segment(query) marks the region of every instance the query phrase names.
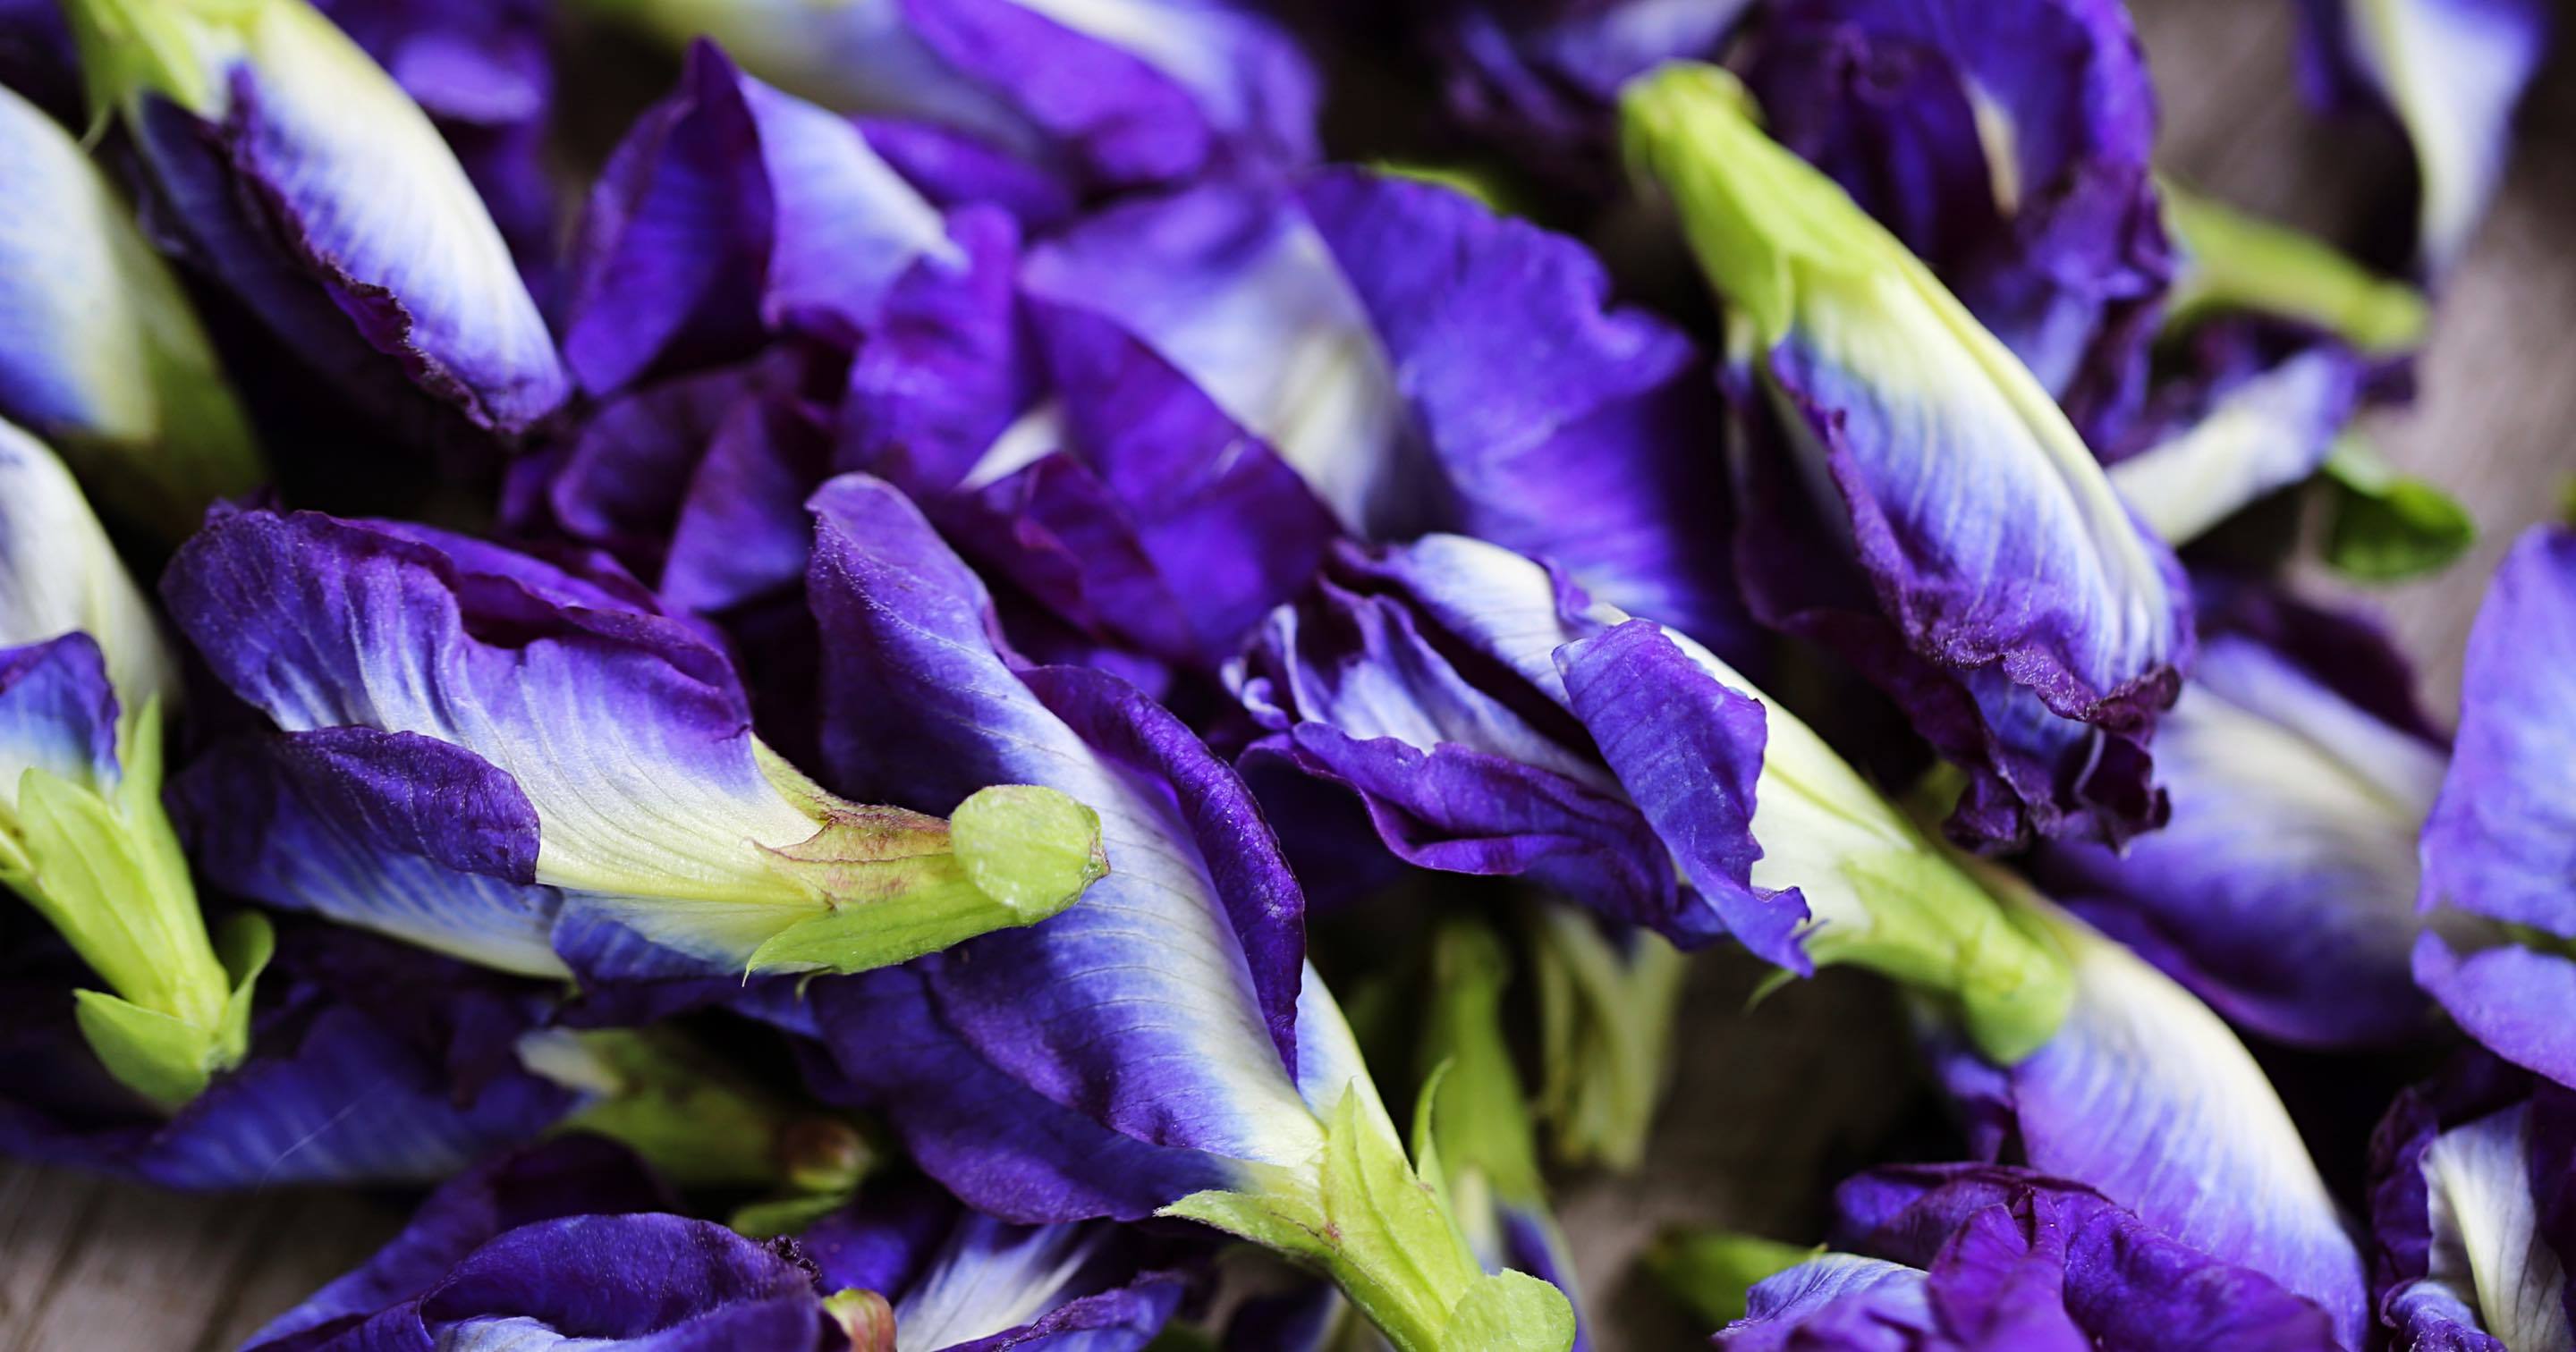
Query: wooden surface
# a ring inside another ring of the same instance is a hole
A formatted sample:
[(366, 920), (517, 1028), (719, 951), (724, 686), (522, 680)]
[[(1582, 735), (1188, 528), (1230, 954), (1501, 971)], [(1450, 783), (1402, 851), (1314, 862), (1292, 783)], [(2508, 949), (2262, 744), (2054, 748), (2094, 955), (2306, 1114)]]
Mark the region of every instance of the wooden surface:
[[(1724, 1224), (1789, 1238), (1813, 1235), (1823, 1186), (1911, 1127), (1913, 1067), (1886, 996), (1865, 980), (1831, 974), (1742, 1013), (1754, 974), (1743, 961), (1714, 957), (1699, 975), (1679, 1039), (1682, 1067), (1646, 1172), (1636, 1178), (1569, 1180), (1560, 1203), (1608, 1351), (1693, 1345), (1693, 1334), (1629, 1268), (1636, 1249), (1667, 1224)], [(2576, 81), (2560, 61), (2523, 115), (2524, 136), (2506, 192), (2440, 305), (2418, 405), (2371, 429), (2392, 460), (2461, 496), (2487, 533), (2474, 558), (2440, 579), (2379, 591), (2403, 644), (2425, 664), (2433, 706), (2446, 715), (2456, 697), (2458, 650), (2486, 575), (2516, 531), (2551, 514), (2576, 463)], [(0, 1352), (193, 1352), (225, 1349), (371, 1250), (400, 1225), (407, 1198), (277, 1190), (234, 1197), (169, 1196), (128, 1184), (0, 1163)], [(2308, 118), (2290, 76), (2288, 0), (2135, 0), (2165, 100), (2165, 164), (2200, 188), (2239, 204), (2313, 226), (2329, 226), (2353, 201), (2354, 138)]]

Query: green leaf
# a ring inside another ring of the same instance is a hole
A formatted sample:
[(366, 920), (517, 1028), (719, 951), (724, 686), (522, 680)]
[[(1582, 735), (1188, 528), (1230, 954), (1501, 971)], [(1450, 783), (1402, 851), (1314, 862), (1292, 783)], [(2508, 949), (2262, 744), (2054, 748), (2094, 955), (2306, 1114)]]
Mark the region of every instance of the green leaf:
[(1533, 907), (1531, 955), (1540, 1012), (1542, 1083), (1539, 1114), (1550, 1126), (1552, 1152), (1563, 1163), (1627, 1172), (1643, 1161), (1648, 1135), (1670, 1079), (1672, 1030), (1689, 971), (1688, 959), (1660, 937), (1640, 931), (1618, 947), (1587, 917), (1560, 906)]
[(2402, 581), (2436, 572), (2454, 563), (2476, 543), (2476, 522), (2461, 504), (2430, 482), (2398, 474), (2355, 438), (2342, 441), (2323, 468), (2332, 496), (2325, 551), (2326, 561), (2338, 571), (2358, 580), (2381, 583)]
[(2421, 346), (2429, 313), (2421, 291), (2404, 283), (2380, 277), (2312, 236), (2244, 214), (2170, 183), (2159, 185), (2167, 222), (2182, 247), (2183, 265), (2167, 303), (2166, 330), (2184, 330), (2214, 312), (2247, 311), (2284, 317), (2336, 334), (2366, 355), (2391, 356)]
[(1642, 1260), (1647, 1272), (1707, 1328), (1717, 1329), (1744, 1317), (1748, 1290), (1765, 1278), (1804, 1262), (1823, 1252), (1822, 1246), (1799, 1246), (1739, 1233), (1707, 1231), (1667, 1233), (1648, 1249)]

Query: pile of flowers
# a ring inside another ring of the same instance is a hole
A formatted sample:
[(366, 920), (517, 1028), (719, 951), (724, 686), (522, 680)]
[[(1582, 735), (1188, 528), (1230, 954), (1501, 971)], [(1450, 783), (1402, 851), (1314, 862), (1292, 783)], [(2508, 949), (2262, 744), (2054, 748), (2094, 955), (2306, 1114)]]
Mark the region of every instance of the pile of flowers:
[(2500, 178), (2513, 108), (2543, 54), (2545, 0), (2313, 0), (2305, 72), (2392, 205), (2330, 245), (2158, 177), (2154, 93), (2119, 0), (68, 0), (0, 5), (0, 884), (0, 1148), (176, 1189), (431, 1188), (402, 1237), (265, 1328), (252, 1348), (1568, 1350), (1639, 1294), (1551, 1220), (1550, 1180), (1650, 1159), (1692, 952), (1728, 948), (1782, 985), (1852, 966), (1900, 992), (1940, 1114), (1834, 1192), (1818, 1234), (1672, 1236), (1653, 1266), (1724, 1348), (2568, 1348), (2576, 1292), (2576, 533), (2543, 527), (2514, 545), (2475, 624), (2457, 733), (2435, 726), (2375, 624), (2292, 593), (2291, 565), (2386, 579), (2443, 567), (2468, 543), (2457, 505), (2373, 458), (2351, 424), (2407, 397), (2428, 310)]

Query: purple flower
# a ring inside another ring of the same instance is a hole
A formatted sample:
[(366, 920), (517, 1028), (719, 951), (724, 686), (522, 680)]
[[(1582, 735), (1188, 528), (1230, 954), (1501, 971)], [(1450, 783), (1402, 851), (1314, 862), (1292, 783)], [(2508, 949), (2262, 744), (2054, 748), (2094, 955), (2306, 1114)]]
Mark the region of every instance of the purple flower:
[(1964, 842), (2013, 843), (2034, 834), (2121, 841), (2164, 820), (2147, 748), (2157, 714), (2172, 703), (2193, 644), (2188, 593), (2173, 554), (2135, 519), (2041, 383), (1902, 246), (1829, 181), (1760, 132), (1737, 84), (1713, 68), (1676, 66), (1631, 87), (1626, 103), (1631, 146), (1678, 203), (1687, 235), (1730, 312), (1727, 375), (1743, 424), (1738, 550), (1747, 594), (1761, 618), (1837, 649), (1906, 707), (1918, 732), (1970, 777), (1949, 829)]
[(427, 116), (364, 51), (301, 0), (266, 0), (236, 10), (79, 3), (68, 9), (95, 92), (131, 127), (191, 257), (227, 286), (316, 369), (389, 412), (403, 409), (394, 392), (414, 385), (479, 428), (516, 437), (562, 404), (569, 388), (554, 343), (486, 206)]
[[(543, 970), (539, 929), (575, 970), (598, 969), (639, 942), (703, 976), (761, 968), (849, 970), (900, 960), (996, 925), (1028, 923), (1074, 902), (1099, 869), (1090, 811), (1050, 791), (1000, 785), (959, 804), (954, 822), (844, 802), (820, 791), (758, 741), (729, 659), (689, 624), (667, 617), (613, 565), (575, 559), (569, 568), (421, 526), (345, 522), (316, 514), (236, 512), (213, 519), (164, 575), (171, 613), (225, 685), (279, 727), (272, 748), (234, 769), (283, 778), (270, 803), (297, 796), (281, 836), (225, 807), (230, 791), (196, 795), (199, 831), (251, 832), (250, 840), (215, 849), (228, 877), (274, 900), (411, 934), (444, 929), (444, 947), (522, 970)], [(454, 896), (415, 900), (443, 871), (464, 875)], [(378, 886), (371, 864), (395, 874)]]
[(1545, 0), (1451, 0), (1430, 6), (1424, 37), (1442, 66), (1442, 94), (1452, 117), (1515, 154), (1516, 158), (1598, 187), (1616, 140), (1616, 98), (1621, 85), (1668, 60), (1714, 60), (1752, 6), (1749, 0)]
[(1115, 677), (1089, 669), (1021, 665), (995, 641), (988, 593), (891, 486), (851, 475), (816, 495), (817, 553), (808, 591), (826, 642), (824, 759), (842, 787), (941, 808), (992, 774), (1049, 786), (1096, 803), (1110, 871), (1083, 904), (1038, 927), (985, 937), (948, 954), (813, 990), (828, 1051), (817, 1085), (883, 1110), (923, 1168), (980, 1211), (1027, 1224), (1170, 1213), (1213, 1224), (1327, 1270), (1402, 1346), (1417, 1347), (1508, 1313), (1524, 1330), (1498, 1346), (1559, 1347), (1573, 1335), (1570, 1309), (1544, 1282), (1481, 1275), (1437, 1195), (1419, 1186), (1332, 998), (1303, 959), (1303, 897), (1242, 782), (1173, 716)]
[(1837, 1192), (1837, 1252), (1824, 1255), (1753, 1286), (1747, 1317), (1717, 1334), (1714, 1344), (1731, 1352), (1807, 1349), (1945, 1348), (2145, 1351), (2180, 1346), (2237, 1352), (2328, 1352), (2341, 1346), (2325, 1313), (2265, 1277), (2175, 1240), (2088, 1188), (2021, 1170), (1967, 1164), (1888, 1168), (1853, 1178)]
[(1878, 0), (1788, 0), (1769, 9), (1746, 67), (1748, 82), (1770, 114), (1768, 132), (1832, 177), (1934, 273), (2066, 408), (2076, 427), (2097, 443), (2135, 409), (2161, 298), (2174, 270), (2150, 166), (2157, 119), (2143, 54), (2118, 0), (1979, 0), (1914, 5)]

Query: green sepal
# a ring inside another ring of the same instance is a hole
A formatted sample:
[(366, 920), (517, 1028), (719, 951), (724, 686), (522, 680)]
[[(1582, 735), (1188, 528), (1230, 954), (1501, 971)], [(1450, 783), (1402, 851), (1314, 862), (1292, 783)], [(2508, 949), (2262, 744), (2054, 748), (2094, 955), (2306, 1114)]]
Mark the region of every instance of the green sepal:
[(2390, 356), (2416, 349), (2423, 341), (2430, 311), (2421, 292), (2408, 284), (2378, 276), (2321, 241), (2293, 229), (2246, 215), (2169, 182), (2159, 185), (2167, 223), (2182, 247), (2183, 263), (2167, 302), (2165, 324), (2168, 332), (2186, 329), (2214, 312), (2239, 311), (2284, 317), (2332, 333), (2368, 356)]
[(1642, 1264), (1655, 1281), (1691, 1312), (1703, 1327), (1718, 1329), (1745, 1317), (1749, 1288), (1769, 1277), (1812, 1259), (1824, 1252), (1822, 1245), (1800, 1246), (1740, 1233), (1719, 1231), (1677, 1232), (1663, 1234), (1643, 1255)]
[(893, 965), (995, 930), (1036, 924), (1072, 906), (1109, 869), (1096, 812), (1060, 792), (1035, 786), (1004, 785), (985, 788), (962, 802), (947, 821), (893, 809), (832, 803), (821, 808), (822, 830), (799, 845), (768, 852), (773, 868), (821, 896), (827, 909), (778, 931), (752, 951), (745, 972), (786, 971), (853, 973)]
[(1550, 1126), (1550, 1150), (1561, 1163), (1627, 1173), (1642, 1163), (1649, 1133), (1671, 1077), (1671, 1036), (1689, 971), (1688, 958), (1658, 936), (1639, 930), (1622, 954), (1589, 918), (1559, 905), (1534, 907), (1531, 954), (1540, 1014), (1542, 1076), (1538, 1115)]
[(874, 1155), (856, 1130), (836, 1117), (814, 1111), (762, 1087), (687, 1038), (656, 1029), (542, 1030), (524, 1036), (517, 1046), (519, 1062), (540, 1076), (588, 1095), (588, 1102), (557, 1124), (556, 1132), (586, 1131), (614, 1139), (634, 1150), (673, 1182), (685, 1188), (793, 1188), (798, 1194), (847, 1194), (874, 1164)]
[(1428, 1069), (1417, 1117), (1415, 1154), (1424, 1175), (1450, 1179), (1467, 1172), (1477, 1175), (1506, 1203), (1529, 1209), (1544, 1206), (1544, 1189), (1524, 1093), (1504, 1034), (1502, 997), (1511, 976), (1510, 957), (1490, 927), (1463, 917), (1445, 923), (1433, 940), (1431, 987), (1434, 996), (1417, 1062)]
[(2457, 500), (2426, 480), (2399, 474), (2355, 437), (2340, 441), (2322, 469), (2332, 499), (2324, 549), (2326, 562), (2340, 573), (2364, 582), (2391, 583), (2424, 576), (2452, 565), (2474, 545), (2478, 534), (2474, 518)]
[[(1246, 1239), (1325, 1272), (1401, 1352), (1563, 1352), (1571, 1343), (1574, 1325), (1570, 1306), (1554, 1288), (1515, 1273), (1492, 1279), (1481, 1272), (1456, 1222), (1440, 1201), (1440, 1191), (1417, 1175), (1376, 1098), (1354, 1080), (1330, 1113), (1319, 1175), (1311, 1181), (1270, 1166), (1251, 1169), (1248, 1189), (1197, 1192), (1163, 1209), (1162, 1215), (1194, 1220)], [(1496, 1331), (1489, 1324), (1497, 1309), (1521, 1321), (1518, 1328)]]
[(1809, 936), (1806, 949), (1818, 966), (1845, 964), (1870, 969), (1948, 1005), (1977, 1049), (1998, 1064), (2011, 1065), (2027, 1057), (2054, 1036), (2072, 1005), (2075, 990), (2069, 962), (2048, 930), (1996, 894), (2008, 879), (1971, 877), (1976, 862), (1944, 853), (1927, 844), (1923, 850), (1856, 856), (1841, 861), (1841, 872), (1869, 914), (1869, 927), (1826, 926)]
[(249, 1008), (253, 986), (274, 945), (265, 920), (255, 915), (238, 916), (227, 929), (222, 957), (208, 937), (191, 875), (158, 794), (162, 778), (162, 721), (156, 696), (119, 727), (120, 772), (112, 784), (78, 783), (36, 766), (20, 774), (14, 820), (5, 821), (10, 848), (0, 854), (0, 879), (26, 898), (108, 987), (76, 992), (75, 1015), (85, 1039), (113, 1077), (166, 1111), (182, 1105), (247, 1054)]

